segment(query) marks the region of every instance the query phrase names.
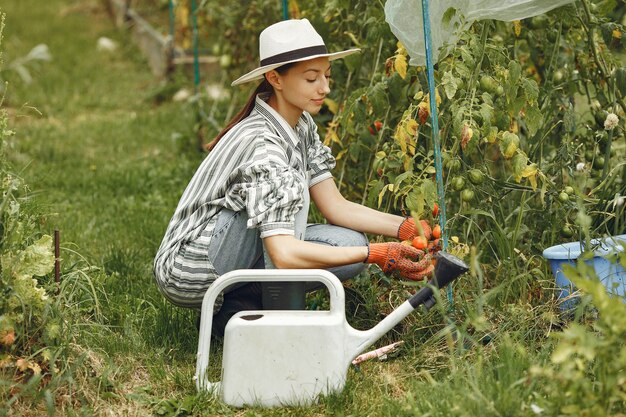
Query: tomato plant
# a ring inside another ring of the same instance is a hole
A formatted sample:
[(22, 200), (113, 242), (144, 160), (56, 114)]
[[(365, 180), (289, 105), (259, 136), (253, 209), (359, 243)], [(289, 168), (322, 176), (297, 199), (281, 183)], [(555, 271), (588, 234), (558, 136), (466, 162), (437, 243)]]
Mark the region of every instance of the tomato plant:
[[(626, 89), (626, 69), (615, 55), (622, 52), (622, 6), (616, 8), (613, 1), (594, 2), (584, 0), (520, 22), (478, 21), (459, 35), (456, 46), (436, 64), (436, 97), (430, 97), (424, 68), (408, 65), (409, 57), (403, 45), (396, 40), (386, 24), (382, 5), (361, 0), (300, 0), (291, 17), (308, 17), (319, 30), (332, 51), (358, 46), (363, 51), (333, 65), (333, 87), (326, 106), (317, 119), (324, 142), (332, 148), (338, 162), (335, 174), (340, 189), (349, 199), (388, 211), (428, 218), (434, 202), (438, 201), (430, 121), (430, 100), (435, 100), (439, 118), (447, 221), (446, 228), (475, 245), (497, 240), (502, 245), (486, 245), (485, 260), (512, 259), (519, 248), (546, 247), (563, 238), (563, 219), (567, 219), (573, 233), (584, 231), (574, 224), (580, 210), (590, 215), (589, 233), (622, 233), (613, 200), (626, 193), (623, 155), (624, 147), (623, 121)], [(257, 29), (278, 19), (279, 9), (261, 10), (260, 3), (253, 2), (249, 7), (221, 3), (220, 10), (242, 22), (236, 34), (225, 31), (228, 46), (233, 52), (232, 72), (238, 74), (255, 66)]]

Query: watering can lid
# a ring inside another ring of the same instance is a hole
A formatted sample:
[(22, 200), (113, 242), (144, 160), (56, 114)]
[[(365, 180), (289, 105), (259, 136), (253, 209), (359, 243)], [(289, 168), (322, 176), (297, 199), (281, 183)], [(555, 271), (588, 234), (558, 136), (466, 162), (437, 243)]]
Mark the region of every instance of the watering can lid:
[[(543, 257), (547, 259), (577, 259), (583, 251), (584, 247), (584, 242), (576, 241), (553, 246), (544, 250), (543, 253)], [(626, 234), (600, 239), (592, 239), (591, 242), (595, 256), (606, 256), (616, 252), (620, 252), (624, 250), (624, 246), (626, 246)]]

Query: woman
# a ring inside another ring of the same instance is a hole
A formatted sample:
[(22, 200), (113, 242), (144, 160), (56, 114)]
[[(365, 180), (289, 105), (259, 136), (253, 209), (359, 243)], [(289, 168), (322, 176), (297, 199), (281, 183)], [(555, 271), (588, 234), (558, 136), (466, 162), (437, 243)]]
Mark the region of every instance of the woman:
[[(232, 86), (255, 80), (262, 80), (244, 108), (210, 144), (211, 151), (190, 181), (171, 220), (155, 260), (154, 270), (157, 283), (164, 295), (175, 304), (200, 309), (203, 296), (210, 284), (220, 275), (236, 269), (265, 268), (326, 268), (343, 280), (354, 277), (369, 263), (377, 263), (385, 273), (396, 272), (408, 279), (421, 279), (432, 271), (429, 255), (398, 242), (369, 244), (364, 233), (378, 234), (403, 240), (412, 239), (421, 232), (430, 238), (430, 227), (423, 220), (416, 225), (413, 219), (380, 212), (345, 200), (338, 190), (331, 175), (335, 161), (328, 148), (321, 143), (312, 116), (319, 112), (329, 91), (330, 61), (355, 53), (358, 48), (329, 54), (321, 38), (307, 19), (283, 21), (270, 26), (260, 34), (260, 67), (234, 81)], [(214, 333), (221, 334), (228, 319), (237, 311), (263, 308), (259, 283), (242, 284), (238, 287), (228, 288), (213, 321)], [(307, 225), (309, 200), (313, 201), (330, 224)]]

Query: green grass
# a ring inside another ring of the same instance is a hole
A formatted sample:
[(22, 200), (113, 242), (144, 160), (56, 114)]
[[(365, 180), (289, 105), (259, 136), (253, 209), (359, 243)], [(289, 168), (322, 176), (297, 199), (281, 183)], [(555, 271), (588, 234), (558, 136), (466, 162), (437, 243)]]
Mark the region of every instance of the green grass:
[[(38, 43), (47, 43), (54, 60), (32, 67), (34, 83), (27, 85), (14, 73), (2, 72), (9, 84), (4, 103), (17, 134), (9, 153), (14, 165), (30, 185), (38, 206), (48, 215), (41, 229), (51, 235), (55, 228), (61, 231), (64, 279), (78, 280), (94, 296), (84, 299), (80, 312), (72, 317), (72, 339), (68, 346), (68, 372), (51, 386), (51, 406), (62, 415), (389, 416), (497, 416), (534, 415), (528, 406), (541, 397), (541, 389), (528, 377), (529, 366), (546, 364), (553, 342), (547, 335), (559, 324), (549, 290), (549, 277), (536, 259), (529, 259), (525, 268), (516, 260), (502, 259), (498, 266), (483, 271), (473, 255), (474, 274), (463, 280), (455, 294), (455, 310), (436, 309), (427, 313), (416, 312), (387, 335), (378, 345), (402, 338), (406, 342), (398, 356), (385, 362), (369, 362), (349, 371), (345, 390), (309, 408), (233, 409), (204, 394), (197, 394), (193, 382), (197, 344), (196, 313), (172, 306), (158, 293), (151, 274), (152, 260), (180, 195), (203, 155), (192, 150), (195, 115), (190, 105), (167, 102), (155, 105), (152, 93), (162, 88), (127, 35), (116, 30), (98, 1), (19, 0), (1, 6), (8, 18), (2, 50), (5, 63), (25, 54)], [(407, 288), (374, 274), (362, 276), (352, 284), (363, 297), (355, 327), (367, 328), (377, 321), (380, 313), (405, 300)], [(13, 405), (17, 414), (38, 415), (46, 411), (46, 399), (36, 401), (33, 410), (27, 396)], [(97, 52), (96, 41), (99, 36), (114, 38), (121, 47), (114, 53)], [(93, 268), (84, 276), (76, 273), (73, 264), (81, 258), (72, 252), (80, 253)], [(505, 233), (494, 234), (504, 248)], [(525, 275), (511, 276), (511, 271), (526, 270)], [(493, 341), (483, 346), (485, 334)], [(210, 369), (217, 378), (219, 369)]]
[[(168, 305), (152, 283), (151, 262), (177, 201), (201, 156), (192, 152), (181, 152), (181, 138), (191, 137), (194, 115), (189, 106), (168, 104), (155, 107), (150, 94), (160, 86), (128, 38), (116, 30), (98, 2), (20, 1), (2, 7), (7, 19), (3, 49), (6, 64), (25, 54), (38, 43), (47, 43), (53, 60), (30, 68), (35, 81), (27, 86), (13, 71), (1, 74), (9, 83), (4, 102), (17, 135), (10, 155), (16, 168), (30, 185), (43, 212), (50, 213), (42, 231), (52, 234), (55, 228), (60, 230), (62, 247), (77, 251), (101, 271), (94, 274), (105, 316), (100, 325), (89, 325), (80, 330), (81, 345), (85, 350), (85, 362), (94, 368), (93, 372), (80, 372), (88, 388), (75, 394), (82, 400), (81, 408), (96, 415), (103, 410), (115, 410), (123, 402), (131, 414), (148, 414), (155, 396), (171, 397), (178, 389), (187, 394), (194, 393), (191, 377), (195, 366), (196, 339), (195, 314)], [(95, 50), (98, 36), (112, 37), (121, 47), (114, 54)], [(105, 377), (119, 394), (103, 398), (98, 387)], [(68, 249), (62, 251), (62, 266), (65, 272), (76, 261)], [(147, 402), (123, 399), (137, 391), (152, 392)]]

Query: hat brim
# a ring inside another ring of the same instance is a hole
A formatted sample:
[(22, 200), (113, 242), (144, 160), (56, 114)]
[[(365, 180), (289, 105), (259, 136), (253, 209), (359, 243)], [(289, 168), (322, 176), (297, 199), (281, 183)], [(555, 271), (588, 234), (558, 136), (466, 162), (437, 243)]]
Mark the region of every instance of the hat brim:
[(313, 55), (287, 61), (264, 66), (255, 69), (240, 77), (231, 83), (231, 86), (234, 86), (253, 81), (262, 79), (265, 73), (284, 65), (290, 63), (305, 61), (322, 57), (328, 57), (329, 61), (332, 61), (352, 54), (360, 51), (360, 49), (358, 48), (332, 53)]

